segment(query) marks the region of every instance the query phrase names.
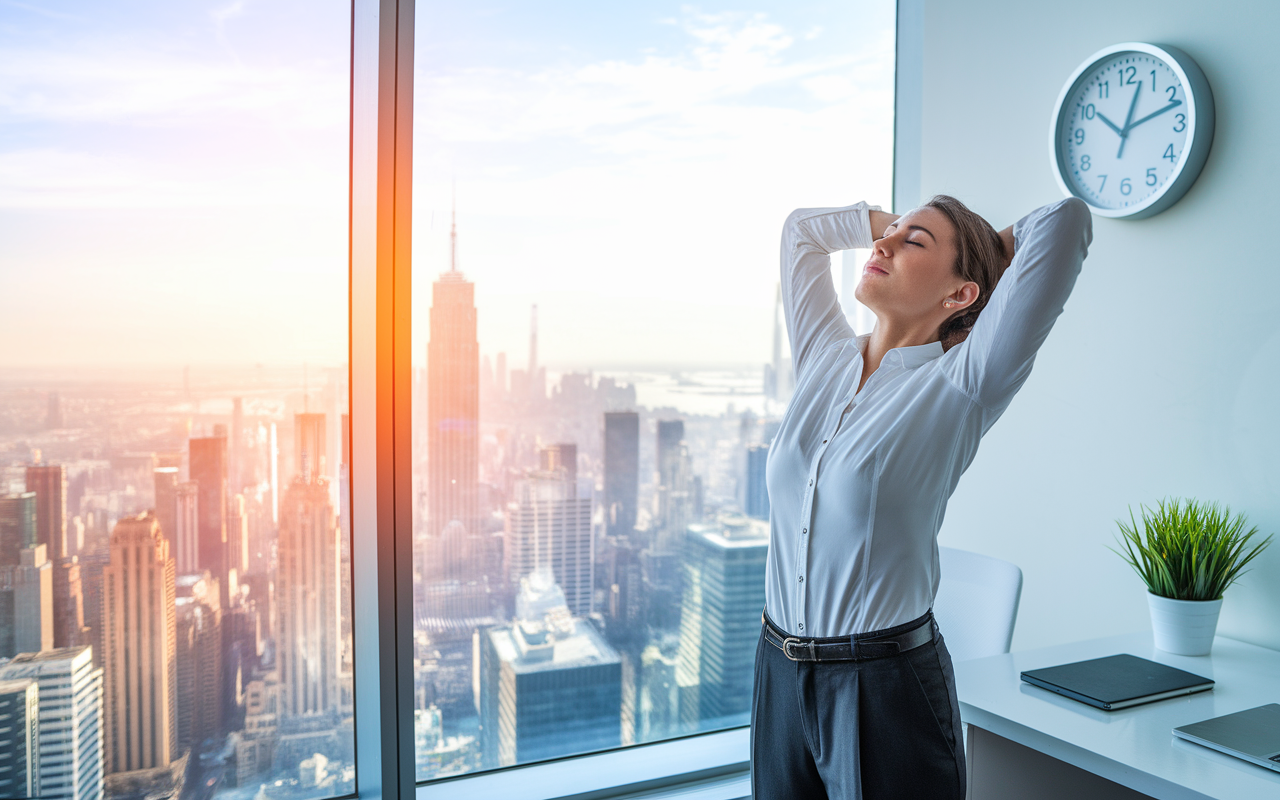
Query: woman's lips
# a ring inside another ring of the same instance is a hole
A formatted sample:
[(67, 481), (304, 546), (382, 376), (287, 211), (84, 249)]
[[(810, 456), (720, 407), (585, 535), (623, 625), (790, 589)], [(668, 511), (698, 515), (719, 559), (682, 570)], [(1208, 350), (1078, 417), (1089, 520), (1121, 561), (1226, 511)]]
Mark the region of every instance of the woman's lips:
[(878, 264), (873, 262), (869, 262), (865, 265), (864, 272), (869, 273), (887, 275), (889, 272)]

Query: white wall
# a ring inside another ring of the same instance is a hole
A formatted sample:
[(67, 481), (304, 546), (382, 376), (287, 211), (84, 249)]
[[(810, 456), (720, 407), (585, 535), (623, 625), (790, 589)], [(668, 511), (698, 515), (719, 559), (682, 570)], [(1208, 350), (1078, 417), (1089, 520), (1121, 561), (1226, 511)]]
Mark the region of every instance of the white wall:
[[(1224, 501), (1266, 532), (1280, 532), (1280, 192), (1280, 87), (1276, 74), (1280, 2), (1209, 4), (1179, 0), (1080, 0), (1066, 5), (994, 0), (901, 0), (900, 57), (921, 60), (900, 66), (896, 197), (899, 211), (934, 193), (954, 193), (1001, 228), (1033, 207), (1061, 197), (1050, 171), (1047, 140), (1053, 103), (1065, 79), (1080, 62), (1103, 46), (1133, 40), (1177, 45), (1196, 59), (1211, 83), (1217, 106), (1217, 133), (1208, 162), (1196, 184), (1177, 206), (1151, 219), (1125, 222), (1095, 217), (1093, 245), (1077, 287), (1021, 394), (991, 432), (951, 501), (940, 542), (1012, 560), (1024, 569), (1025, 583), (1015, 649), (1149, 628), (1144, 589), (1129, 567), (1107, 549), (1128, 506), (1177, 495)], [(1219, 632), (1280, 650), (1280, 535), (1277, 542), (1226, 596)]]

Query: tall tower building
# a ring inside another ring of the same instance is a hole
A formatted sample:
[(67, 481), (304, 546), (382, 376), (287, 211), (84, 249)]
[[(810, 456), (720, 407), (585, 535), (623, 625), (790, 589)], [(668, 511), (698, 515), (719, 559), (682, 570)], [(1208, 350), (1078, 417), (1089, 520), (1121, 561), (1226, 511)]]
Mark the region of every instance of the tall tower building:
[(0, 496), (0, 564), (20, 564), (19, 552), (23, 549), (35, 546), (37, 542), (37, 500), (34, 492), (25, 492), (19, 494)]
[(38, 696), (38, 685), (33, 679), (0, 680), (0, 798), (31, 798), (41, 795), (40, 770)]
[(52, 566), (45, 556), (46, 549), (42, 543), (19, 550), (17, 563), (0, 564), (0, 658), (11, 657), (23, 652), (40, 652), (52, 649), (54, 644), (53, 584)]
[(225, 596), (226, 590), (226, 516), (228, 492), (227, 487), (227, 437), (224, 435), (189, 439), (189, 476), (198, 486), (198, 519), (196, 565), (191, 571), (207, 570), (218, 580)]
[(568, 609), (574, 616), (585, 616), (593, 611), (593, 546), (590, 490), (558, 472), (536, 472), (516, 485), (516, 499), (507, 510), (506, 553), (508, 579), (513, 588), (539, 568), (549, 569), (555, 581), (563, 591)]
[(543, 569), (524, 579), (517, 602), (517, 620), (511, 624), (476, 632), (476, 645), (483, 766), (499, 767), (620, 746), (621, 740), (622, 664), (620, 656), (588, 621), (571, 616), (549, 572)]
[(107, 774), (168, 766), (179, 754), (177, 746), (175, 563), (154, 514), (145, 513), (117, 521), (110, 540), (110, 560), (103, 572), (104, 665), (106, 693), (106, 738)]
[(714, 524), (693, 524), (688, 526), (684, 562), (686, 572), (683, 590), (676, 678), (680, 699), (681, 726), (686, 732), (747, 723), (750, 711), (754, 657), (760, 630), (760, 611), (764, 606), (765, 563), (768, 547), (768, 523), (736, 515), (724, 515)]
[(458, 521), (470, 535), (478, 534), (479, 502), (479, 350), (476, 331), (477, 317), (474, 299), (474, 285), (457, 270), (456, 249), (456, 217), (451, 232), (452, 261), (450, 269), (433, 284), (427, 364), (427, 447), (428, 536), (439, 537), (450, 522)]
[(37, 541), (45, 545), (48, 558), (52, 566), (53, 646), (58, 648), (76, 646), (85, 643), (81, 570), (69, 546), (67, 534), (67, 481), (64, 469), (59, 465), (27, 466), (25, 475), (27, 491), (36, 494)]
[(340, 619), (339, 582), (339, 532), (326, 481), (321, 477), (307, 482), (298, 476), (287, 488), (281, 501), (276, 586), (276, 659), (280, 688), (279, 706), (281, 716), (290, 717), (336, 710), (339, 706)]
[(233, 399), (232, 421), (228, 446), (228, 491), (234, 494), (242, 491), (244, 487), (246, 468), (244, 416), (242, 398), (237, 397)]
[(162, 526), (162, 533), (174, 545), (176, 565), (179, 573), (186, 574), (199, 571), (200, 493), (199, 484), (194, 481), (178, 483), (175, 488), (175, 503), (174, 532), (172, 536), (165, 534)]
[(197, 745), (207, 737), (216, 737), (221, 733), (223, 724), (223, 696), (222, 620), (218, 588), (209, 573), (180, 576), (177, 580), (176, 619), (176, 671), (178, 703), (177, 720), (179, 750), (186, 750)]
[(26, 491), (36, 493), (36, 512), (37, 542), (45, 544), (48, 558), (55, 563), (68, 555), (66, 502), (67, 484), (65, 473), (61, 465), (43, 465), (26, 467)]
[(0, 681), (35, 680), (38, 690), (39, 760), (40, 798), (62, 800), (100, 800), (103, 796), (103, 678), (101, 669), (94, 667), (89, 646), (80, 646), (35, 653), (24, 653), (0, 665)]
[(295, 417), (294, 443), (295, 451), (294, 465), (298, 475), (305, 481), (312, 481), (319, 478), (328, 478), (326, 473), (328, 462), (326, 444), (325, 415), (321, 413), (297, 413)]
[(635, 526), (638, 502), (639, 470), (639, 415), (635, 412), (605, 412), (604, 417), (604, 492), (605, 522), (609, 534), (627, 536), (633, 532)]
[(770, 508), (766, 479), (766, 472), (769, 449), (769, 444), (756, 444), (746, 447), (746, 457), (744, 510), (748, 516), (757, 519), (768, 520)]
[(658, 471), (658, 482), (659, 486), (670, 485), (672, 473), (677, 469), (680, 455), (680, 446), (684, 439), (684, 421), (678, 420), (660, 420), (657, 424), (656, 460)]
[(177, 540), (178, 500), (177, 493), (179, 482), (179, 469), (175, 467), (159, 467), (153, 471), (156, 517), (163, 536), (176, 544)]

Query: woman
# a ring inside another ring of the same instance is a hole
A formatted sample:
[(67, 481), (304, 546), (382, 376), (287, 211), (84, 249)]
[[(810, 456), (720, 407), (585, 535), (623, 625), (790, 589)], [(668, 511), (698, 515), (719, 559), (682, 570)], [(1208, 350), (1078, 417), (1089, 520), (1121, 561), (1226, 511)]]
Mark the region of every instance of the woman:
[[(1074, 284), (1091, 238), (1091, 218), (1082, 201), (1069, 199), (1038, 209), (1001, 233), (952, 197), (940, 196), (899, 218), (862, 203), (844, 208), (796, 210), (787, 220), (782, 239), (782, 291), (797, 387), (772, 445), (766, 473), (772, 512), (764, 623), (757, 651), (751, 730), (753, 796), (762, 800), (789, 798), (964, 798), (966, 773), (952, 663), (930, 611), (940, 578), (936, 538), (949, 497), (985, 434), (1020, 388)], [(871, 247), (855, 294), (878, 320), (872, 333), (855, 337), (838, 303), (830, 275), (830, 252)]]

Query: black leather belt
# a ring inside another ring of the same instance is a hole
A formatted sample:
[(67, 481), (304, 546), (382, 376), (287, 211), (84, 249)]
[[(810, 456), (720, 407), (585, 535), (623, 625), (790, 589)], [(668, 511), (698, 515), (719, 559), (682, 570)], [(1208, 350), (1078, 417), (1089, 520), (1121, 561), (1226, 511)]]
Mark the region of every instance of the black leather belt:
[(820, 662), (835, 661), (860, 661), (894, 656), (933, 641), (936, 624), (930, 610), (919, 623), (908, 630), (890, 635), (858, 634), (842, 637), (827, 637), (809, 638), (789, 636), (770, 621), (766, 614), (762, 613), (765, 639), (778, 648), (791, 660)]

